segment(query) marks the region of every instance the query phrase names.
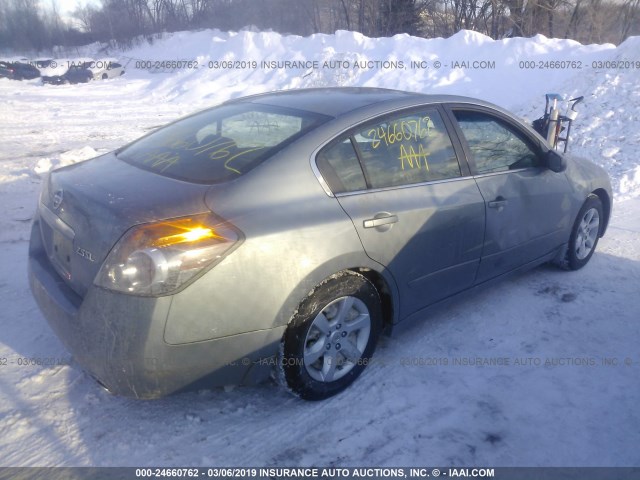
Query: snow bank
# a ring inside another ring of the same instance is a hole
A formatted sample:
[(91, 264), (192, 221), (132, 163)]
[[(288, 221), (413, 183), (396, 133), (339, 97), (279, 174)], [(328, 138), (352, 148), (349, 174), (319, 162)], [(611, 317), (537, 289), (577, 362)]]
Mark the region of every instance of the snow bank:
[(34, 168), (34, 172), (39, 175), (46, 173), (53, 169), (58, 168), (94, 158), (98, 155), (98, 152), (89, 146), (85, 146), (85, 147), (64, 152), (57, 157), (53, 158), (44, 157), (38, 160)]
[[(224, 32), (208, 30), (199, 32), (179, 32), (125, 52), (135, 69), (135, 59), (158, 61), (175, 60), (198, 61), (199, 69), (183, 68), (154, 88), (167, 92), (168, 98), (189, 101), (208, 99), (215, 102), (232, 97), (271, 90), (320, 86), (371, 86), (402, 89), (427, 93), (461, 93), (480, 97), (508, 107), (534, 96), (540, 96), (571, 74), (571, 70), (550, 69), (534, 71), (521, 65), (521, 61), (575, 60), (590, 64), (593, 58), (617, 51), (612, 44), (584, 46), (575, 41), (550, 39), (540, 35), (530, 39), (519, 38), (496, 41), (477, 32), (462, 31), (449, 38), (423, 39), (402, 34), (389, 38), (369, 38), (357, 32), (339, 31), (332, 35), (318, 34), (309, 37), (285, 36), (271, 32)], [(263, 68), (262, 61), (297, 61), (315, 61), (319, 68)], [(389, 62), (378, 68), (359, 67)], [(419, 65), (411, 62), (426, 62)]]
[[(424, 39), (403, 34), (388, 38), (369, 38), (357, 32), (339, 31), (331, 35), (317, 34), (306, 37), (281, 35), (273, 32), (204, 30), (167, 34), (123, 52), (93, 44), (78, 50), (78, 54), (92, 58), (117, 57), (126, 67), (127, 75), (115, 80), (67, 87), (41, 86), (36, 81), (24, 82), (25, 91), (9, 97), (9, 105), (16, 104), (15, 95), (35, 95), (51, 107), (50, 112), (59, 119), (80, 95), (89, 108), (76, 112), (78, 124), (104, 118), (102, 130), (92, 135), (103, 140), (91, 148), (115, 148), (147, 131), (151, 125), (112, 125), (115, 111), (119, 121), (136, 115), (137, 109), (118, 112), (124, 102), (150, 108), (169, 110), (170, 114), (151, 126), (156, 127), (180, 115), (236, 97), (274, 90), (334, 86), (363, 86), (393, 88), (417, 92), (467, 95), (491, 101), (532, 121), (543, 113), (545, 92), (559, 93), (568, 98), (583, 95), (586, 99), (579, 107), (580, 115), (574, 125), (570, 151), (595, 161), (609, 171), (618, 200), (640, 196), (640, 131), (636, 128), (640, 115), (640, 37), (632, 37), (617, 48), (613, 45), (584, 45), (572, 40), (551, 39), (541, 36), (495, 40), (476, 32), (462, 31), (449, 38)], [(32, 168), (38, 173), (65, 164), (62, 159), (42, 156)], [(56, 153), (89, 145), (84, 137), (61, 148)], [(55, 135), (57, 141), (64, 142), (76, 128), (70, 115), (70, 129)]]
[[(634, 125), (640, 118), (640, 71), (635, 53), (640, 50), (640, 38), (632, 37), (617, 48), (613, 45), (584, 45), (572, 40), (550, 39), (544, 36), (495, 40), (476, 32), (462, 31), (449, 38), (423, 39), (403, 34), (388, 38), (369, 38), (357, 32), (339, 31), (332, 35), (316, 34), (308, 37), (286, 36), (271, 32), (205, 30), (198, 32), (178, 32), (124, 52), (128, 78), (144, 79), (149, 93), (161, 101), (204, 107), (235, 97), (275, 90), (327, 86), (373, 86), (429, 93), (457, 94), (477, 97), (494, 102), (531, 120), (543, 114), (545, 92), (561, 93), (568, 98), (583, 95), (586, 101), (579, 107), (580, 115), (573, 129), (571, 152), (587, 157), (606, 168), (611, 176), (619, 200), (640, 195), (638, 157), (639, 134)], [(198, 66), (168, 69), (157, 66), (167, 61), (187, 61)], [(616, 69), (614, 61), (633, 61)], [(287, 62), (299, 62), (290, 67)]]

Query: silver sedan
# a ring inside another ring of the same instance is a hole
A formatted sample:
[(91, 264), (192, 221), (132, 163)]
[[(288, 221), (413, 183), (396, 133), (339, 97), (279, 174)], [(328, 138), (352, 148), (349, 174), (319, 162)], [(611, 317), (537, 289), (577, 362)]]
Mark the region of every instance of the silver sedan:
[(237, 99), (179, 120), (107, 155), (53, 171), (44, 184), (32, 230), (29, 254), (29, 274), (32, 291), (47, 320), (79, 364), (112, 393), (141, 398), (153, 398), (180, 391), (228, 384), (251, 384), (273, 377), (303, 399), (322, 399), (340, 392), (359, 376), (371, 358), (379, 335), (412, 318), (425, 318), (425, 309), (448, 302), (464, 291), (487, 285), (512, 273), (552, 261), (566, 269), (579, 269), (589, 261), (609, 221), (613, 196), (606, 172), (588, 161), (557, 153), (532, 129), (504, 110), (480, 100), (377, 89), (340, 88), (285, 91)]

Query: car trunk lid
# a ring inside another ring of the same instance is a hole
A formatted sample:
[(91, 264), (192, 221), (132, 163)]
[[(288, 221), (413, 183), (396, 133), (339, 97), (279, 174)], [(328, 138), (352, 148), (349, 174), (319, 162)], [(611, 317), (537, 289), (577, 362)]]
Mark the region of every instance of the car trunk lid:
[(208, 186), (195, 184), (169, 178), (135, 167), (117, 159), (115, 154), (111, 153), (92, 160), (80, 163), (51, 172), (40, 199), (40, 226), (46, 251), (53, 265), (68, 285), (83, 297), (110, 251), (123, 234), (134, 225), (209, 211), (203, 200)]

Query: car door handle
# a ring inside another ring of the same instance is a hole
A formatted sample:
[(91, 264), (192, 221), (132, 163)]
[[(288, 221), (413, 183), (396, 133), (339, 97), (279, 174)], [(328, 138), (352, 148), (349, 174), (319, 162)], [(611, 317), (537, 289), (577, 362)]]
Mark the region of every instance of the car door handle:
[(500, 197), (502, 196), (498, 197), (493, 201), (488, 202), (488, 207), (493, 208), (499, 209), (507, 205), (508, 201), (502, 197)]
[(379, 214), (374, 217), (375, 218), (364, 220), (364, 228), (373, 228), (385, 225), (393, 224), (398, 222), (398, 218), (396, 215), (386, 214)]

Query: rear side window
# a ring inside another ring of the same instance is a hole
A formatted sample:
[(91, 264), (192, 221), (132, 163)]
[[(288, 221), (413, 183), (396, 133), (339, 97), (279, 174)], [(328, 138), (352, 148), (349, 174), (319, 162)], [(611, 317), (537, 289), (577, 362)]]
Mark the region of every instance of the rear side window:
[(448, 133), (438, 111), (434, 109), (427, 109), (400, 116), (396, 115), (370, 125), (356, 132), (353, 137), (356, 143), (365, 170), (372, 188), (380, 188), (405, 185), (454, 178), (461, 175), (457, 158)]
[(347, 138), (325, 148), (317, 155), (316, 160), (317, 165), (323, 177), (333, 193), (341, 193), (357, 191), (366, 189), (366, 182), (358, 159), (350, 138)]
[(329, 119), (329, 117), (308, 112), (278, 107), (242, 103), (217, 107), (185, 118), (152, 133), (129, 145), (117, 153), (118, 158), (132, 164), (166, 176), (197, 183), (219, 183), (232, 180), (246, 173), (293, 141)]
[(501, 120), (483, 112), (454, 110), (454, 114), (466, 140), (478, 174), (492, 173), (524, 168), (537, 167), (540, 163), (539, 157), (536, 150), (521, 132), (518, 132), (516, 128)]

